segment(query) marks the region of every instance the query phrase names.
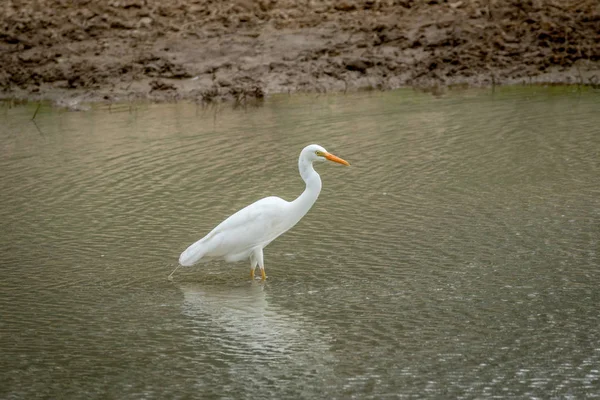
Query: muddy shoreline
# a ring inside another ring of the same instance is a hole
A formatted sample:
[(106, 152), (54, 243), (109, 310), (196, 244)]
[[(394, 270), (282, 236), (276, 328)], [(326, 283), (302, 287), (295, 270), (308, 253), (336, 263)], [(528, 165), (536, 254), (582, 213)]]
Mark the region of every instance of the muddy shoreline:
[(74, 107), (81, 102), (109, 102), (138, 100), (163, 101), (189, 100), (203, 102), (230, 100), (242, 102), (275, 93), (350, 91), (366, 89), (385, 90), (408, 86), (426, 88), (454, 85), (485, 86), (521, 83), (556, 83), (600, 85), (600, 4), (597, 0), (481, 1), (342, 0), (306, 1), (279, 0), (237, 1), (177, 0), (168, 2), (153, 0), (70, 1), (56, 0), (10, 0), (0, 12), (0, 98), (43, 100)]

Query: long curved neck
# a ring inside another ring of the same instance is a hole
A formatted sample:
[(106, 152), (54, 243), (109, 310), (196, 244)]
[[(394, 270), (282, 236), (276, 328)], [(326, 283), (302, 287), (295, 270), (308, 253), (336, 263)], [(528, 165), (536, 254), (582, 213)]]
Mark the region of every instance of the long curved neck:
[(320, 193), (322, 185), (319, 174), (314, 169), (312, 163), (301, 156), (298, 163), (300, 174), (306, 185), (305, 189), (302, 194), (291, 203), (294, 210), (294, 215), (298, 220), (304, 216), (310, 209), (316, 201)]

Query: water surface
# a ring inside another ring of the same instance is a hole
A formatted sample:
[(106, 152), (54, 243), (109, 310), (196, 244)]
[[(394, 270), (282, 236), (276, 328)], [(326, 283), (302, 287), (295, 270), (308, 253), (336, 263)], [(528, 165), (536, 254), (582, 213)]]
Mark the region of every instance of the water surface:
[[(598, 258), (600, 231), (600, 94), (568, 88), (508, 88), (497, 91), (464, 91), (439, 97), (408, 91), (332, 96), (278, 96), (258, 108), (204, 107), (191, 104), (97, 106), (86, 112), (67, 112), (43, 106), (31, 122), (36, 105), (1, 107), (0, 146), (0, 353), (0, 398), (163, 398), (210, 397), (252, 399), (261, 398), (584, 398), (600, 394), (600, 274)], [(312, 211), (292, 230), (265, 248), (267, 283), (249, 281), (247, 263), (214, 263), (178, 272), (173, 282), (166, 281), (181, 251), (237, 209), (273, 193), (290, 201), (304, 189), (296, 168), (299, 151), (309, 143), (318, 143), (352, 163), (351, 167), (320, 163), (323, 191)]]

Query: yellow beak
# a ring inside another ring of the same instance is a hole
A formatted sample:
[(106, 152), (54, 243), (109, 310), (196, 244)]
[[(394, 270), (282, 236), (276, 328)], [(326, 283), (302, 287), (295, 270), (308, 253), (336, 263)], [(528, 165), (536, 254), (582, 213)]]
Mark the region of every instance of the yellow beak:
[(349, 167), (350, 163), (334, 155), (329, 153), (325, 153), (324, 156), (327, 159), (334, 162), (342, 164)]

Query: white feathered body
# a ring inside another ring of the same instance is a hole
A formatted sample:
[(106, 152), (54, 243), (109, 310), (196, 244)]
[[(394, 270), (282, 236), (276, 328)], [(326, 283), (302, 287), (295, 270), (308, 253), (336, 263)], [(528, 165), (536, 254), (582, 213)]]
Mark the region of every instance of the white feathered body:
[(180, 256), (179, 263), (183, 266), (190, 266), (200, 262), (204, 262), (216, 259), (223, 259), (229, 262), (245, 260), (257, 249), (262, 249), (279, 236), (294, 226), (301, 218), (293, 218), (288, 211), (292, 203), (286, 201), (278, 197), (272, 196), (257, 201), (240, 210), (223, 221), (203, 238), (189, 246)]

